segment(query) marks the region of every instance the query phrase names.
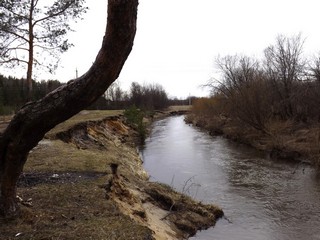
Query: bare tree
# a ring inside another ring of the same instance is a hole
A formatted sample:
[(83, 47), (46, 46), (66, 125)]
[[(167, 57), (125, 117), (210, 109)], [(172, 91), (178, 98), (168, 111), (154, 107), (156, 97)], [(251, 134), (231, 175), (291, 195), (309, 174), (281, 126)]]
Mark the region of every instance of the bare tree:
[(278, 106), (279, 110), (278, 111), (284, 118), (293, 116), (292, 98), (294, 97), (293, 92), (295, 85), (298, 81), (302, 80), (305, 73), (305, 69), (306, 63), (302, 58), (303, 46), (304, 42), (301, 38), (301, 34), (291, 37), (287, 37), (280, 35), (277, 37), (275, 45), (272, 45), (265, 49), (265, 70), (267, 74), (269, 80), (273, 87), (274, 92), (276, 96), (275, 102), (279, 102)]
[(161, 85), (157, 84), (145, 84), (141, 86), (139, 83), (135, 82), (134, 81), (131, 85), (130, 92), (130, 100), (131, 104), (144, 110), (157, 110), (162, 109), (168, 106), (168, 99), (167, 94), (163, 87)]
[(301, 121), (305, 123), (316, 122), (314, 121), (320, 122), (320, 107), (319, 109), (320, 101), (320, 53), (317, 53), (317, 55), (314, 55), (308, 62), (306, 66), (304, 81), (300, 81), (295, 84), (292, 101), (292, 105), (294, 108), (294, 117), (296, 121)]
[(16, 199), (16, 184), (20, 174), (27, 159), (29, 151), (43, 138), (44, 134), (58, 124), (74, 115), (93, 102), (104, 93), (107, 88), (117, 79), (124, 64), (132, 48), (136, 30), (136, 23), (138, 0), (108, 0), (108, 16), (106, 32), (103, 41), (102, 46), (91, 68), (82, 76), (74, 80), (69, 81), (66, 85), (60, 87), (47, 95), (42, 99), (38, 101), (29, 103), (22, 108), (14, 117), (5, 131), (0, 137), (0, 182), (1, 186), (0, 205), (0, 214), (6, 217), (14, 217), (19, 215), (19, 208)]
[(259, 62), (246, 56), (236, 56), (238, 55), (232, 56), (229, 55), (222, 58), (218, 57), (216, 60), (217, 67), (218, 67), (222, 74), (222, 80), (219, 86), (219, 91), (224, 93), (227, 96), (235, 92), (239, 92), (253, 80), (253, 77), (259, 69)]
[(120, 87), (120, 83), (117, 81), (116, 81), (112, 83), (106, 91), (105, 94), (104, 93), (106, 99), (113, 102), (117, 102), (122, 100), (123, 92)]
[(29, 101), (31, 97), (33, 68), (35, 66), (45, 66), (49, 71), (53, 71), (57, 66), (59, 58), (59, 53), (65, 52), (72, 46), (66, 37), (66, 33), (71, 30), (68, 20), (72, 18), (76, 19), (80, 18), (82, 13), (86, 12), (87, 8), (83, 6), (84, 0), (69, 0), (61, 1), (57, 0), (50, 6), (41, 6), (42, 0), (6, 0), (0, 2), (0, 63), (8, 67), (15, 67), (20, 64), (27, 65), (26, 78), (26, 83)]
[(310, 64), (309, 65), (309, 70), (310, 74), (309, 75), (311, 76), (311, 80), (315, 80), (319, 85), (320, 83), (320, 53), (318, 53), (318, 55), (314, 57), (313, 58)]
[(228, 56), (217, 59), (217, 64), (222, 73), (222, 79), (218, 87), (218, 92), (222, 93), (225, 97), (229, 107), (228, 114), (246, 124), (262, 132), (266, 132), (266, 124), (270, 117), (270, 112), (269, 94), (267, 88), (264, 74), (260, 67), (259, 63), (257, 60), (244, 56), (239, 56)]
[(133, 82), (131, 83), (130, 92), (130, 97), (131, 103), (137, 107), (138, 107), (142, 106), (143, 102), (142, 98), (143, 92), (142, 86), (138, 83), (137, 82)]

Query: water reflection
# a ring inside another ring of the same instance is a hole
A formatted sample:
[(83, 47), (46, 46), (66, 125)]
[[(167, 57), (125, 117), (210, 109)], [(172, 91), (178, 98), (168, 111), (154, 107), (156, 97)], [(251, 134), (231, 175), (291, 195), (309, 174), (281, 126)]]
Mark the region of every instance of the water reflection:
[(264, 154), (247, 147), (230, 142), (220, 137), (212, 137), (201, 131), (184, 123), (182, 116), (168, 118), (155, 123), (150, 137), (146, 140), (144, 148), (141, 152), (144, 162), (144, 166), (151, 176), (151, 180), (163, 182), (204, 202), (216, 203), (223, 208), (228, 220), (223, 219), (218, 222), (215, 228), (201, 232), (191, 239), (243, 239), (247, 240), (254, 239), (268, 240), (273, 239), (277, 240), (308, 239), (320, 239), (320, 229), (318, 225), (320, 221), (320, 175), (312, 168), (284, 162), (272, 161), (264, 157)]

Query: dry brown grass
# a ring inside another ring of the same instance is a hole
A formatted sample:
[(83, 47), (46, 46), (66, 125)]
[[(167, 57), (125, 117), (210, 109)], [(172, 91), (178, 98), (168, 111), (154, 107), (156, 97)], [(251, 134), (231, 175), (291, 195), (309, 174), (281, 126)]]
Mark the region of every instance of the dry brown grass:
[(57, 133), (58, 132), (64, 131), (78, 123), (83, 122), (100, 120), (107, 117), (119, 115), (123, 113), (123, 110), (94, 110), (86, 111), (88, 110), (84, 110), (79, 113), (71, 118), (64, 122), (59, 124), (47, 134), (47, 136), (51, 136)]
[(259, 150), (269, 152), (272, 157), (294, 161), (302, 161), (306, 163), (310, 163), (320, 167), (320, 127), (319, 123), (308, 124), (304, 123), (298, 123), (291, 120), (286, 121), (273, 119), (268, 121), (265, 126), (265, 132), (260, 131), (249, 126), (237, 119), (225, 118), (220, 115), (216, 115), (213, 117), (203, 117), (196, 112), (186, 117), (190, 123), (192, 123), (207, 130), (212, 134), (222, 134), (226, 137), (238, 142), (250, 145)]
[(172, 106), (168, 107), (167, 111), (190, 111), (191, 109), (191, 105), (178, 105), (176, 106)]
[[(83, 112), (66, 122), (59, 125), (48, 134), (30, 154), (18, 187), (18, 194), (22, 211), (21, 218), (11, 221), (0, 221), (0, 240), (23, 239), (111, 239), (153, 239), (154, 235), (162, 239), (174, 239), (186, 237), (200, 229), (214, 225), (216, 218), (222, 215), (222, 210), (212, 205), (204, 205), (173, 191), (168, 187), (164, 189), (162, 185), (154, 183), (149, 183), (133, 141), (135, 136), (133, 130), (123, 124), (120, 118), (116, 117), (100, 120), (105, 117), (117, 115), (119, 111), (94, 111), (92, 115), (88, 112)], [(174, 201), (179, 211), (172, 212), (167, 219), (162, 219), (165, 214), (169, 213), (167, 207), (163, 205), (162, 199), (168, 199)], [(110, 164), (119, 164), (116, 177), (111, 172)], [(54, 136), (60, 131), (64, 131), (63, 141)], [(151, 189), (157, 194), (150, 194)], [(99, 120), (94, 123), (86, 121)], [(80, 123), (77, 128), (71, 127)]]
[(107, 164), (112, 156), (106, 156), (103, 152), (99, 151), (85, 150), (79, 149), (74, 145), (65, 143), (60, 140), (43, 140), (30, 154), (27, 162), (24, 168), (26, 172), (30, 172), (34, 171), (39, 172), (52, 172), (79, 171), (94, 171), (105, 172), (107, 168)]
[[(24, 173), (18, 191), (18, 196), (22, 198), (22, 216), (18, 219), (6, 222), (2, 221), (0, 227), (0, 240), (19, 239), (134, 239), (151, 239), (151, 230), (137, 223), (122, 213), (114, 202), (105, 198), (105, 191), (101, 186), (106, 183), (107, 173), (110, 173), (109, 164), (121, 158), (121, 152), (113, 143), (107, 151), (95, 149), (80, 149), (74, 144), (70, 144), (57, 140), (44, 139), (30, 154), (24, 169)], [(123, 111), (94, 111), (92, 112), (82, 112), (73, 118), (61, 124), (51, 131), (51, 136), (60, 131), (64, 131), (76, 123), (101, 119), (108, 116), (117, 115)], [(128, 152), (127, 158), (131, 156), (128, 148), (124, 147)], [(25, 206), (27, 202), (32, 206)], [(120, 171), (126, 171), (123, 167)]]
[[(32, 198), (33, 208), (22, 207), (22, 217), (17, 220), (1, 224), (0, 238), (3, 239), (93, 239), (143, 239), (143, 236), (151, 236), (150, 230), (145, 227), (139, 225), (133, 221), (127, 216), (121, 213), (115, 203), (104, 198), (104, 190), (98, 187), (99, 183), (103, 183), (103, 178), (90, 181), (85, 181), (76, 183), (46, 184), (42, 184), (29, 188), (20, 188), (19, 193), (22, 198)], [(19, 233), (19, 237), (14, 237)]]

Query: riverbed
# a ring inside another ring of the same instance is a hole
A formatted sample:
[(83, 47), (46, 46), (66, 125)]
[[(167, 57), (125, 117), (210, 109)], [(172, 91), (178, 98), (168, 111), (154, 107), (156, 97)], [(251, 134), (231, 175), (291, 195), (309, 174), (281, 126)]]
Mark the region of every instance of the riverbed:
[(205, 203), (215, 203), (223, 209), (225, 217), (217, 222), (215, 227), (198, 233), (193, 239), (201, 239), (206, 240), (210, 239), (221, 240), (235, 239), (246, 240), (281, 240), (320, 239), (320, 172), (312, 167), (307, 165), (269, 159), (265, 153), (257, 151), (249, 147), (235, 143), (221, 137), (210, 136), (206, 132), (184, 123), (184, 116), (178, 116), (164, 119), (154, 122), (150, 136), (146, 140), (141, 152), (144, 163), (144, 167), (150, 176), (150, 180), (165, 183), (190, 196)]

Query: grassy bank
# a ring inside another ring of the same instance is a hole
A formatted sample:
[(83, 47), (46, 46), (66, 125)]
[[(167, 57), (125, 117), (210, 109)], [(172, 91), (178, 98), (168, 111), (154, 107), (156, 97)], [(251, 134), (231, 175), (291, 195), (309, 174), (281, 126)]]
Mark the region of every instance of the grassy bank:
[(187, 116), (186, 121), (206, 130), (212, 135), (222, 135), (227, 138), (253, 147), (259, 150), (264, 151), (272, 158), (277, 159), (282, 159), (290, 161), (295, 161), (309, 163), (318, 166), (320, 165), (320, 124), (305, 124), (287, 120), (288, 121), (275, 120), (268, 122), (265, 126), (264, 131), (259, 130), (244, 123), (238, 119), (229, 118), (223, 115), (199, 115), (194, 112)]
[(149, 182), (147, 173), (143, 170), (142, 162), (136, 149), (135, 141), (139, 134), (126, 124), (124, 118), (119, 116), (120, 112), (100, 111), (84, 111), (73, 118), (59, 125), (51, 131), (47, 135), (30, 154), (19, 183), (18, 193), (22, 214), (21, 218), (6, 222), (2, 221), (0, 227), (0, 239), (169, 239), (181, 239), (195, 234), (197, 230), (207, 228), (214, 225), (216, 219), (222, 215), (222, 211), (218, 207), (199, 203), (186, 196), (176, 192), (166, 185)]

